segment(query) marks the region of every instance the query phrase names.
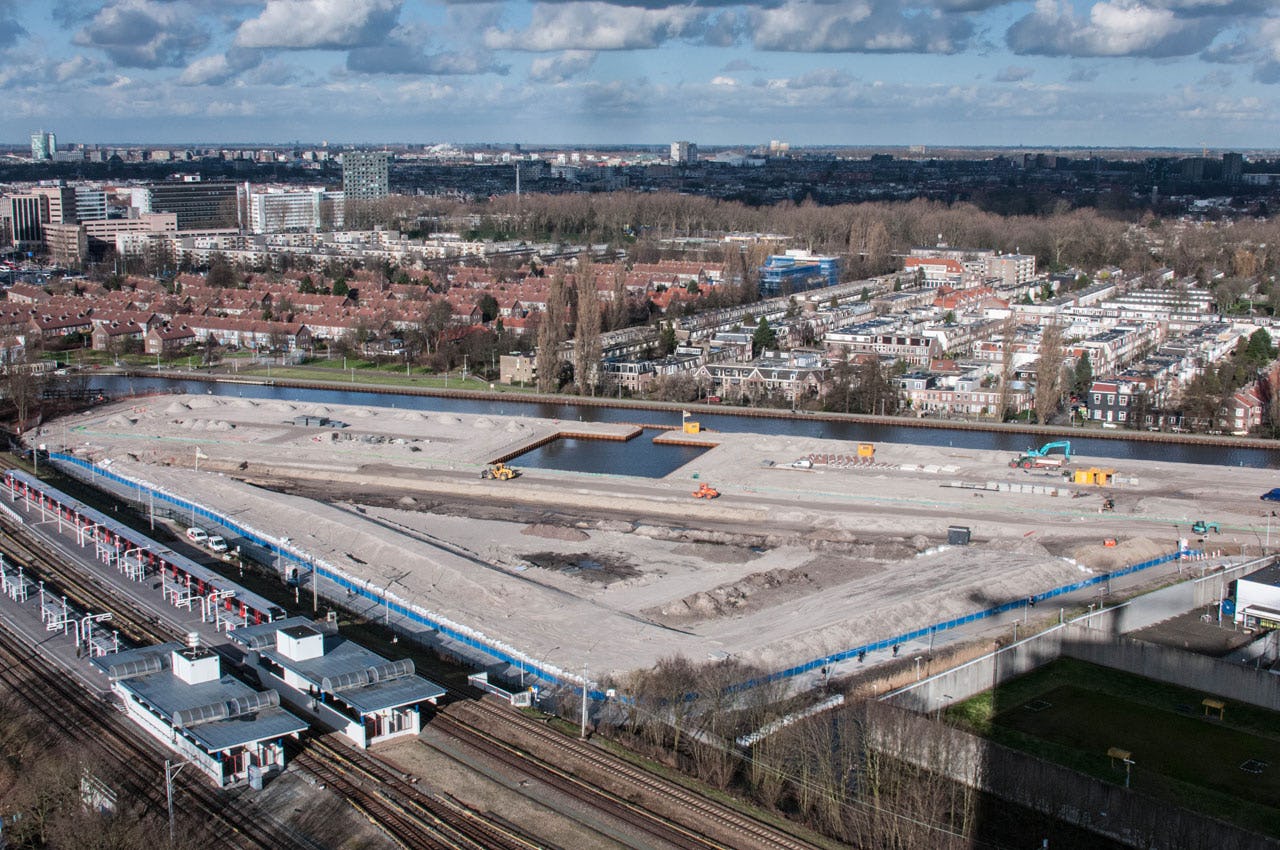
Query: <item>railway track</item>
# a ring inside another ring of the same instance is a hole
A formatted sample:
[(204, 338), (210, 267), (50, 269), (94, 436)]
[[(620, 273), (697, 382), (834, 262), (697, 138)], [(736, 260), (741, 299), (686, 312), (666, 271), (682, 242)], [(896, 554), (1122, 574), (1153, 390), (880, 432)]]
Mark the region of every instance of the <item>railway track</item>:
[[(452, 733), (471, 742), (518, 769), (529, 770), (532, 762), (541, 770), (539, 777), (578, 798), (601, 805), (623, 820), (681, 847), (725, 848), (729, 850), (757, 847), (773, 850), (812, 850), (813, 846), (783, 831), (630, 764), (585, 743), (567, 737), (536, 720), (484, 700), (468, 700), (467, 708), (483, 715), (487, 721), (515, 730), (522, 739), (537, 741), (541, 747), (564, 756), (563, 760), (536, 756), (507, 744), (505, 738), (447, 714), (438, 714), (432, 725), (439, 726), (442, 719)], [(603, 789), (556, 764), (580, 762), (607, 774), (618, 787), (615, 792)], [(651, 803), (641, 806), (630, 801), (637, 799), (660, 800), (668, 810), (682, 810), (680, 816), (654, 813)], [(514, 755), (521, 761), (508, 761)]]
[[(157, 813), (165, 812), (166, 800), (163, 788), (164, 760), (153, 744), (131, 729), (116, 706), (69, 679), (64, 670), (30, 647), (0, 620), (0, 681), (23, 703), (81, 749), (99, 753), (119, 766), (125, 790)], [(287, 848), (291, 850), (322, 850), (320, 845), (255, 811), (249, 812), (221, 792), (200, 781), (180, 774), (175, 781), (182, 792), (179, 798), (185, 809), (199, 817), (208, 827), (202, 838), (212, 846), (232, 848)], [(154, 783), (141, 780), (147, 774), (157, 779)]]
[[(386, 765), (327, 736), (322, 736), (312, 740), (310, 748), (294, 760), (323, 779), (349, 786), (353, 794), (363, 787), (372, 787), (376, 805), (396, 818), (406, 816), (435, 825), (435, 831), (422, 839), (429, 844), (409, 844), (411, 848), (426, 846), (466, 850), (553, 850), (550, 845), (530, 841), (511, 825), (479, 817), (469, 808), (440, 794), (425, 792)], [(322, 763), (316, 765), (318, 753), (326, 756)]]
[[(526, 850), (550, 847), (521, 834), (517, 827), (440, 796), (426, 794), (399, 777), (393, 769), (367, 753), (339, 748), (321, 737), (313, 739), (293, 761), (335, 790), (402, 847), (448, 850)], [(5, 518), (0, 519), (0, 550), (9, 562), (23, 564), (32, 580), (43, 579), (48, 590), (88, 610), (113, 612), (112, 626), (133, 643), (159, 643), (183, 638), (185, 633), (139, 609), (136, 602), (110, 586), (95, 582), (78, 567), (67, 565), (24, 528)], [(360, 782), (343, 774), (356, 772), (365, 779)]]
[[(438, 711), (431, 723), (515, 770), (534, 776), (574, 799), (603, 810), (639, 830), (679, 847), (740, 849), (754, 847), (787, 850), (810, 850), (814, 846), (770, 825), (707, 798), (592, 747), (570, 739), (525, 716), (454, 690), (449, 694), (481, 715), (487, 728)], [(404, 781), (394, 769), (367, 753), (329, 745), (316, 737), (294, 762), (328, 784), (403, 846), (460, 848), (477, 847), (519, 850), (545, 846), (495, 818), (428, 794)], [(113, 627), (134, 641), (160, 642), (183, 638), (183, 632), (138, 609), (134, 600), (83, 577), (79, 568), (69, 568), (43, 552), (44, 543), (32, 544), (26, 530), (0, 518), (0, 527), (15, 532), (0, 542), (0, 551), (51, 575), (57, 585), (80, 605), (114, 612)], [(535, 739), (540, 747), (603, 772), (626, 790), (612, 793), (509, 742), (522, 739)], [(657, 800), (668, 815), (635, 800)], [(490, 728), (506, 728), (513, 734), (495, 734)], [(0, 471), (14, 464), (2, 457)]]

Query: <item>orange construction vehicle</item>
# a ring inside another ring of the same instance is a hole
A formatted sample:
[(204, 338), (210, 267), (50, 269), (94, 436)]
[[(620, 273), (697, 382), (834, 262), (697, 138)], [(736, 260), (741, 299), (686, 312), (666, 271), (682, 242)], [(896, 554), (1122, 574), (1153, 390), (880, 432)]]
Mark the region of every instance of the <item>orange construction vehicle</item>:
[(716, 498), (720, 495), (719, 491), (704, 482), (700, 485), (699, 489), (693, 492), (692, 495), (695, 498), (701, 498), (712, 499)]

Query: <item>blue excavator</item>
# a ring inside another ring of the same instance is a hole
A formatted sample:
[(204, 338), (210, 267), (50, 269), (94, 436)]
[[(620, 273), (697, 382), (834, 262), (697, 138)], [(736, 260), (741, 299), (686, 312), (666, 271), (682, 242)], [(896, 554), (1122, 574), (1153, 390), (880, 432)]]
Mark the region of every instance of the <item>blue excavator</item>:
[[(1022, 455), (1010, 461), (1010, 467), (1026, 469), (1054, 467), (1060, 467), (1071, 459), (1071, 441), (1057, 441), (1044, 444), (1038, 449), (1030, 448)], [(1061, 456), (1054, 454), (1061, 451)]]

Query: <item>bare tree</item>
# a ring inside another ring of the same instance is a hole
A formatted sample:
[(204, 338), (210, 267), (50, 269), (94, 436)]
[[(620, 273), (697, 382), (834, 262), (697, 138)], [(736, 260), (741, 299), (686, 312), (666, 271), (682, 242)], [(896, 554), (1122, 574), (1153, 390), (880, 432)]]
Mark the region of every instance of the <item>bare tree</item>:
[(538, 326), (538, 342), (535, 360), (537, 387), (539, 392), (553, 392), (559, 389), (560, 358), (559, 349), (565, 338), (565, 328), (567, 308), (563, 271), (557, 269), (551, 280), (546, 298), (546, 309)]
[(1002, 422), (1009, 413), (1012, 384), (1014, 373), (1014, 343), (1018, 326), (1015, 315), (1012, 310), (1004, 322), (1001, 335), (1002, 341), (1002, 347), (1001, 370), (999, 378), (999, 390), (998, 407), (996, 413), (997, 420)]
[(577, 316), (574, 353), (575, 357), (575, 377), (580, 393), (594, 395), (598, 383), (598, 374), (601, 355), (601, 334), (602, 316), (594, 266), (588, 258), (580, 261), (577, 273)]
[(1042, 331), (1036, 375), (1035, 410), (1039, 424), (1043, 424), (1060, 408), (1063, 383), (1063, 370), (1066, 358), (1063, 342), (1062, 328), (1055, 324), (1048, 324)]

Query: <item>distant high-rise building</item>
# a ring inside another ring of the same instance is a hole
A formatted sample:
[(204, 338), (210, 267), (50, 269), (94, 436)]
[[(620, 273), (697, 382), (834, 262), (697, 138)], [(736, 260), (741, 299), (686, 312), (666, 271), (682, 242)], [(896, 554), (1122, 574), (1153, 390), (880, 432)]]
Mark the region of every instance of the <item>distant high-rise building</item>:
[(49, 161), (57, 151), (56, 137), (54, 133), (41, 130), (31, 135), (31, 148), (33, 161)]
[(238, 230), (240, 209), (238, 185), (232, 183), (198, 182), (174, 182), (154, 183), (145, 188), (145, 198), (138, 198), (139, 192), (134, 192), (134, 205), (144, 212), (171, 212), (176, 214), (179, 231), (202, 230)]
[(343, 189), (345, 199), (349, 201), (374, 200), (386, 197), (389, 193), (388, 165), (390, 153), (382, 151), (357, 151), (349, 150), (342, 153)]
[(1243, 170), (1243, 155), (1237, 152), (1230, 152), (1222, 154), (1222, 177), (1225, 183), (1238, 183), (1242, 180)]
[(698, 159), (698, 152), (696, 144), (686, 141), (677, 141), (670, 144), (670, 160), (672, 164), (687, 164), (694, 162)]

